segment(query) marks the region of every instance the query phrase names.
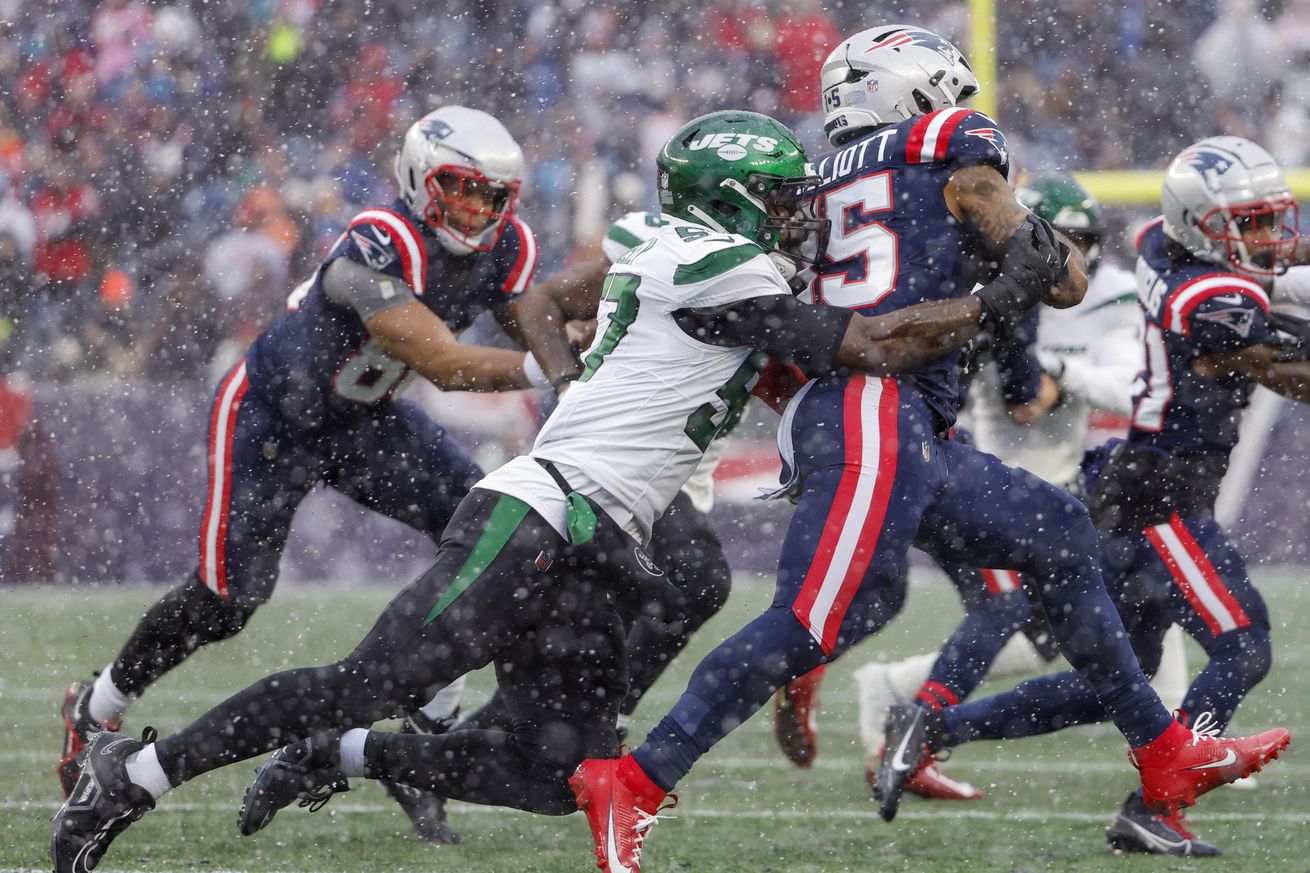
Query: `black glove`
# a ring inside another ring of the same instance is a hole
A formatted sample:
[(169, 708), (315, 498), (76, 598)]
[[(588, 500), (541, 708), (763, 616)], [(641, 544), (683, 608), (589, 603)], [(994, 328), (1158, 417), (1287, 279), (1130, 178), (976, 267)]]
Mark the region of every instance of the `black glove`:
[(984, 307), (982, 327), (995, 337), (1005, 336), (1024, 313), (1040, 302), (1043, 296), (1067, 274), (1067, 250), (1049, 223), (1030, 213), (1025, 222), (1012, 237), (1007, 248), (999, 277), (976, 291)]
[(1310, 360), (1310, 321), (1299, 317), (1279, 312), (1269, 312), (1266, 318), (1267, 325), (1279, 333), (1272, 344), (1277, 350), (1274, 360), (1278, 362), (1300, 362)]

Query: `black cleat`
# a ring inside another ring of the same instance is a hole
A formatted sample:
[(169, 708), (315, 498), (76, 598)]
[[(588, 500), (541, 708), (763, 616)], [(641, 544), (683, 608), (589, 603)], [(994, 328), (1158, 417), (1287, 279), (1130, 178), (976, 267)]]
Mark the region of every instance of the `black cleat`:
[(1172, 815), (1163, 815), (1148, 808), (1138, 792), (1132, 792), (1107, 830), (1107, 840), (1116, 854), (1137, 853), (1206, 857), (1215, 857), (1222, 854), (1218, 847), (1199, 839), (1188, 831), (1180, 808), (1176, 807)]
[(77, 681), (67, 687), (61, 712), (65, 728), (62, 754), (58, 765), (57, 772), (63, 793), (66, 798), (71, 794), (82, 772), (77, 757), (95, 735), (103, 730), (118, 731), (120, 726), (116, 721), (102, 725), (91, 718), (88, 705), (93, 686), (91, 682)]
[[(70, 796), (53, 818), (53, 832), (50, 851), (55, 873), (86, 873), (94, 869), (115, 837), (143, 815), (155, 807), (155, 801), (147, 790), (131, 782), (126, 773), (126, 759), (143, 748), (144, 743), (111, 731), (100, 731), (94, 735), (80, 756), (81, 773)], [(154, 741), (154, 729), (147, 729), (142, 741)]]
[(255, 780), (245, 793), (238, 821), (239, 832), (245, 836), (250, 836), (267, 826), (278, 811), (294, 801), (314, 812), (322, 808), (334, 793), (349, 791), (348, 781), (339, 769), (336, 751), (340, 734), (333, 732), (316, 736), (282, 748), (256, 770)]
[(873, 791), (879, 802), (880, 816), (887, 821), (892, 821), (896, 815), (906, 783), (929, 759), (929, 754), (936, 751), (944, 728), (941, 712), (915, 703), (895, 703), (890, 707), (885, 724), (884, 747), (881, 761), (875, 776)]
[(445, 810), (445, 799), (434, 792), (395, 782), (384, 780), (382, 784), (388, 793), (400, 806), (411, 821), (416, 836), (423, 841), (441, 845), (455, 845), (462, 842), (462, 837), (448, 823)]
[[(387, 792), (400, 806), (412, 823), (415, 835), (426, 842), (443, 845), (454, 845), (462, 842), (462, 837), (449, 825), (445, 810), (445, 799), (435, 792), (388, 780), (381, 780)], [(446, 733), (456, 721), (457, 713), (446, 719), (439, 720), (429, 719), (419, 711), (402, 721), (400, 733), (434, 735)]]

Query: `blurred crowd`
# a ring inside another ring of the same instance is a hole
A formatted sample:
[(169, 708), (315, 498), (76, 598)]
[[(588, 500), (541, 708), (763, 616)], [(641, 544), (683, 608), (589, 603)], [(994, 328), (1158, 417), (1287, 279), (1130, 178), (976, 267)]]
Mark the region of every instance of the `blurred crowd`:
[[(211, 361), (231, 356), (275, 316), (290, 289), (309, 273), (355, 210), (393, 197), (389, 170), (399, 135), (416, 117), (440, 104), (461, 103), (487, 110), (502, 119), (523, 145), (528, 164), (520, 212), (538, 233), (546, 273), (598, 239), (617, 212), (653, 206), (651, 161), (662, 140), (686, 119), (714, 107), (744, 106), (781, 117), (817, 150), (822, 142), (816, 70), (842, 36), (877, 22), (908, 20), (947, 34), (967, 53), (967, 16), (962, 1), (937, 4), (929, 18), (903, 1), (827, 4), (814, 0), (652, 0), (445, 0), (431, 15), (399, 0), (351, 3), (334, 0), (0, 0), (0, 370), (21, 370), (38, 379), (95, 378), (208, 379)], [(1096, 169), (1162, 166), (1185, 142), (1215, 132), (1239, 133), (1261, 141), (1289, 166), (1310, 163), (1310, 0), (1131, 0), (1110, 6), (1083, 0), (1006, 0), (997, 4), (1001, 80), (998, 115), (1022, 167)]]

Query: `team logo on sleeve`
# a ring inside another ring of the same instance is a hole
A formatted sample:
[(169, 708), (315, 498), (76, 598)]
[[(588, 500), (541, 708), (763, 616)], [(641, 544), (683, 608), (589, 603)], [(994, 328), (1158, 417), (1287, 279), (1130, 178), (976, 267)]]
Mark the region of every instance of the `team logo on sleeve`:
[(1008, 161), (1008, 147), (1004, 136), (999, 129), (989, 127), (970, 130), (966, 131), (966, 135), (977, 137), (985, 140), (989, 142), (1001, 157), (1002, 161)]
[(1200, 320), (1218, 324), (1231, 329), (1243, 339), (1248, 338), (1254, 322), (1254, 311), (1246, 308), (1227, 308), (1213, 311), (1197, 313), (1195, 317)]
[[(383, 229), (375, 225), (368, 225), (358, 230), (350, 230), (350, 237), (359, 250), (366, 264), (373, 269), (380, 271), (395, 261), (397, 256), (390, 235)], [(372, 236), (364, 231), (371, 231)]]

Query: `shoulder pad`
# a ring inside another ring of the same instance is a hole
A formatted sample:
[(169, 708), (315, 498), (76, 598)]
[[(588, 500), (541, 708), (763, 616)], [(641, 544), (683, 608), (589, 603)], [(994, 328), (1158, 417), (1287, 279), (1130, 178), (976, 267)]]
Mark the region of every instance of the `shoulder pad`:
[(423, 295), (427, 273), (427, 253), (419, 229), (407, 218), (392, 209), (379, 207), (363, 211), (353, 218), (334, 252), (336, 256), (345, 255), (377, 271), (398, 277), (407, 283), (416, 295)]
[(635, 211), (626, 214), (614, 222), (602, 243), (602, 249), (607, 258), (613, 263), (625, 252), (653, 238), (659, 228), (668, 223), (659, 213), (644, 211)]
[(1008, 176), (1009, 162), (1008, 145), (1004, 136), (993, 120), (981, 112), (961, 107), (954, 107), (933, 112), (919, 118), (911, 125), (907, 136), (905, 159), (907, 163), (942, 163), (960, 166), (979, 164), (995, 166), (1002, 174)]
[(515, 295), (523, 292), (530, 284), (534, 276), (539, 262), (538, 249), (534, 233), (526, 221), (516, 214), (511, 214), (506, 220), (500, 236), (490, 253), (497, 258), (498, 274), (502, 277), (497, 281), (500, 288), (506, 295)]
[(1165, 328), (1189, 336), (1196, 320), (1232, 322), (1231, 327), (1245, 337), (1244, 327), (1249, 330), (1252, 314), (1257, 312), (1262, 316), (1269, 311), (1268, 294), (1258, 282), (1235, 273), (1208, 273), (1181, 283), (1171, 292), (1164, 305), (1162, 315)]

